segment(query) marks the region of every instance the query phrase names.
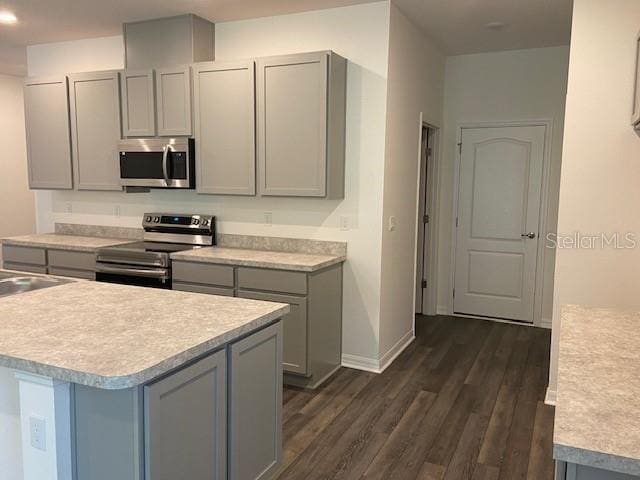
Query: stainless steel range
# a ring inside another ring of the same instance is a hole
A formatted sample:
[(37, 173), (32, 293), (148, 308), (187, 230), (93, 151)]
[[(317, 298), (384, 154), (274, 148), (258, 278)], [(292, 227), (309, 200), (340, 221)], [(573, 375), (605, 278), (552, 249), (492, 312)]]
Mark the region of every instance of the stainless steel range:
[(215, 216), (157, 213), (148, 213), (144, 215), (142, 224), (144, 231), (143, 241), (105, 248), (98, 250), (96, 262), (96, 280), (106, 282), (171, 289), (172, 285), (170, 253), (216, 245)]

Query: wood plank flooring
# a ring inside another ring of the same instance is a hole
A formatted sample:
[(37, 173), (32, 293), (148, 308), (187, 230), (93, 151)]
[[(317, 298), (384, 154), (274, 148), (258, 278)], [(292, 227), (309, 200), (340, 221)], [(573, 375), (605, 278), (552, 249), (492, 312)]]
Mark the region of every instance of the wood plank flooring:
[(313, 392), (286, 387), (284, 393), (284, 463), (277, 477), (281, 480), (315, 480), (342, 479), (365, 480), (553, 480), (552, 446), (553, 408), (543, 403), (547, 381), (550, 335), (549, 330), (463, 318), (439, 316), (435, 317), (418, 317), (416, 339), (383, 374), (379, 375), (343, 368), (318, 390)]

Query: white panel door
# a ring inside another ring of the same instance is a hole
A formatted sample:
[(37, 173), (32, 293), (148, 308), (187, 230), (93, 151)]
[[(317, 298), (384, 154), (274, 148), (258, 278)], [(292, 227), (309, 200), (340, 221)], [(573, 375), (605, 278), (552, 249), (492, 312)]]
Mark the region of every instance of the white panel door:
[(456, 241), (454, 313), (466, 314), (533, 322), (537, 254), (539, 235), (539, 219), (545, 136), (545, 126), (462, 129)]

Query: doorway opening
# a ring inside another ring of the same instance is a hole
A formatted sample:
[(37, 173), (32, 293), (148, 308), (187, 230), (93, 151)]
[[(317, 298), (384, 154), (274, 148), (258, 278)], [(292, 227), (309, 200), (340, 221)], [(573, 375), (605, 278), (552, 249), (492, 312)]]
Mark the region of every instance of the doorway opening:
[(421, 127), (420, 144), (419, 179), (417, 218), (416, 278), (415, 309), (416, 314), (435, 315), (436, 311), (435, 269), (436, 247), (436, 232), (434, 218), (436, 199), (436, 162), (438, 145), (439, 129), (423, 122)]

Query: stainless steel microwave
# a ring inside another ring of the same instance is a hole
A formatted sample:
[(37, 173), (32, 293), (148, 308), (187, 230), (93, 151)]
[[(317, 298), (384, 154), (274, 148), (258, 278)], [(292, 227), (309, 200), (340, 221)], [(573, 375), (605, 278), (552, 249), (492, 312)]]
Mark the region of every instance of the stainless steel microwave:
[(132, 139), (124, 141), (119, 144), (120, 176), (122, 186), (162, 188), (174, 188), (191, 189), (195, 188), (195, 156), (194, 139), (190, 138), (168, 139), (153, 138), (149, 139)]

